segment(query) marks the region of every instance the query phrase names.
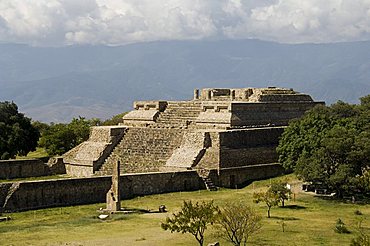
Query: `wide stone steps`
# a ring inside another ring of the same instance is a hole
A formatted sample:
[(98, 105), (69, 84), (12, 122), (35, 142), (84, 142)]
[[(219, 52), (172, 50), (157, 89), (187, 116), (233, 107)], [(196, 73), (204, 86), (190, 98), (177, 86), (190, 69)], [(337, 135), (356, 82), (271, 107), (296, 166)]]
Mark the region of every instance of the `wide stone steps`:
[(113, 168), (113, 164), (119, 160), (121, 163), (121, 173), (138, 172), (159, 171), (159, 168), (164, 165), (171, 156), (174, 150), (180, 146), (183, 134), (182, 130), (178, 129), (148, 128), (130, 128), (119, 144), (114, 148), (110, 156), (106, 160), (99, 170), (94, 173), (97, 175), (111, 175)]
[(161, 113), (159, 117), (156, 122), (163, 125), (170, 126), (172, 125), (177, 127), (180, 126), (187, 126), (189, 122), (190, 121), (195, 120), (198, 116), (201, 110), (200, 107), (200, 103), (194, 102), (169, 102), (165, 111)]

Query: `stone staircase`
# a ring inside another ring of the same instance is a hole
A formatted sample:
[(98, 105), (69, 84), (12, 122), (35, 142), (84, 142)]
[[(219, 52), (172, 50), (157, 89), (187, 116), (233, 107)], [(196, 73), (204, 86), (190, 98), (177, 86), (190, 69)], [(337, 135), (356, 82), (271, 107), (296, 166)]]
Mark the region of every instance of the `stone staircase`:
[(202, 177), (202, 179), (207, 189), (207, 190), (212, 191), (217, 191), (218, 189), (211, 179), (212, 178), (206, 177)]
[(174, 150), (180, 146), (184, 132), (180, 129), (154, 128), (142, 128), (136, 127), (134, 128), (129, 128), (121, 141), (113, 150), (109, 157), (105, 161), (98, 171), (95, 172), (96, 175), (111, 175), (112, 173), (114, 163), (120, 160), (121, 164), (121, 173), (134, 173), (159, 171), (161, 167), (165, 165), (166, 161), (170, 158)]
[(158, 126), (165, 127), (177, 127), (181, 128), (186, 127), (194, 121), (198, 117), (201, 110), (200, 102), (192, 101), (179, 101), (175, 102), (168, 102), (168, 104), (165, 111), (160, 114), (156, 121)]
[(197, 174), (198, 172), (199, 177), (201, 177), (204, 183), (207, 190), (212, 191), (217, 191), (218, 189), (218, 188), (214, 183), (210, 177), (210, 170), (206, 169), (197, 169)]

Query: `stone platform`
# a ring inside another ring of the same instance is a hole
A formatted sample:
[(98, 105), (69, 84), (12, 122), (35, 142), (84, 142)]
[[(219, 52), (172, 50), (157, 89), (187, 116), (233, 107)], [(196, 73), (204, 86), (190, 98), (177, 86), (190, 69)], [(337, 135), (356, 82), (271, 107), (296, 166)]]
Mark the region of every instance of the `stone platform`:
[(237, 88), (233, 89), (209, 88), (194, 91), (194, 99), (187, 101), (138, 101), (134, 103), (134, 110), (123, 116), (123, 122), (120, 126), (100, 127), (93, 127), (88, 141), (83, 143), (65, 154), (63, 158), (68, 174), (81, 177), (111, 175), (113, 163), (121, 161), (121, 173), (167, 172), (174, 171), (197, 170), (202, 178), (209, 181), (207, 170), (221, 170), (227, 168), (234, 168), (273, 163), (277, 163), (278, 157), (275, 150), (281, 135), (289, 120), (302, 116), (304, 112), (318, 104), (323, 104), (323, 102), (314, 102), (309, 95), (298, 93), (291, 89), (270, 87), (268, 88)]

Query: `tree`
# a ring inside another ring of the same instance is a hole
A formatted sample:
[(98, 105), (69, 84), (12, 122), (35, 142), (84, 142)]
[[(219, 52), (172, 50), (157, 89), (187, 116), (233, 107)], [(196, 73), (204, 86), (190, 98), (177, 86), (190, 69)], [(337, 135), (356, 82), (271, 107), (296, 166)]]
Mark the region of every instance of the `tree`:
[(292, 193), (290, 189), (287, 188), (287, 183), (285, 182), (281, 182), (273, 182), (269, 188), (270, 192), (271, 192), (277, 196), (283, 207), (285, 206), (285, 200), (289, 200), (288, 199), (291, 194)]
[(279, 201), (279, 197), (270, 190), (265, 191), (267, 192), (258, 192), (253, 194), (254, 202), (258, 204), (258, 203), (262, 202), (265, 203), (268, 209), (267, 212), (267, 217), (270, 218), (270, 212), (271, 208), (278, 205)]
[(16, 155), (27, 155), (31, 151), (35, 150), (39, 136), (39, 132), (36, 128), (32, 126), (31, 119), (24, 116), (24, 114), (18, 112), (18, 106), (13, 102), (0, 102), (0, 159), (4, 159), (15, 158)]
[(320, 144), (320, 140), (327, 130), (331, 128), (334, 123), (334, 117), (327, 107), (319, 105), (309, 111), (300, 119), (294, 120), (290, 122), (288, 127), (284, 131), (279, 142), (279, 146), (276, 148), (279, 155), (279, 162), (288, 170), (294, 170), (299, 159), (303, 156), (309, 156)]
[(57, 124), (52, 124), (46, 129), (44, 131), (40, 139), (39, 144), (40, 147), (44, 147), (49, 155), (61, 155), (68, 151), (89, 138), (90, 128), (94, 123), (95, 125), (95, 120), (90, 121), (82, 117), (77, 118), (79, 119), (75, 118), (68, 124), (59, 123)]
[(118, 125), (118, 124), (123, 122), (123, 116), (128, 113), (127, 112), (123, 112), (123, 113), (118, 114), (114, 116), (110, 119), (105, 120), (105, 121), (101, 124), (106, 126), (113, 125)]
[(233, 202), (225, 205), (219, 212), (217, 220), (217, 224), (219, 225), (222, 237), (233, 244), (238, 246), (245, 245), (252, 234), (258, 231), (261, 227), (261, 217), (250, 207), (240, 202)]
[(162, 229), (171, 231), (171, 233), (174, 232), (188, 233), (192, 234), (201, 246), (203, 245), (204, 241), (204, 234), (207, 227), (215, 222), (217, 214), (218, 209), (213, 203), (213, 201), (207, 202), (196, 203), (194, 204), (190, 201), (184, 201), (183, 205), (180, 212), (173, 214), (173, 218), (167, 217), (165, 222), (161, 224)]
[(323, 185), (336, 192), (337, 197), (343, 197), (344, 194), (348, 194), (355, 191), (362, 192), (366, 190), (366, 182), (361, 177), (367, 173), (362, 171), (369, 167), (370, 159), (370, 95), (361, 99), (361, 105), (350, 105), (340, 101), (330, 107), (320, 106), (309, 111), (300, 119), (291, 122), (284, 132), (280, 140), (277, 150), (279, 156), (279, 160), (286, 169), (293, 170), (298, 176), (304, 180)]

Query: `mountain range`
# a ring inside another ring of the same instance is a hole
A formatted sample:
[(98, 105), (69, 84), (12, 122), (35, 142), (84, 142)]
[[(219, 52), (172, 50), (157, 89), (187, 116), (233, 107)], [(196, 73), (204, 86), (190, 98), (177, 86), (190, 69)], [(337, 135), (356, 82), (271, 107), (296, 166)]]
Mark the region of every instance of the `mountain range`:
[(217, 87), (221, 88), (234, 87), (263, 87), (270, 86), (287, 87), (312, 95), (315, 100), (324, 101), (329, 104), (340, 100), (351, 103), (358, 103), (359, 97), (370, 94), (370, 41), (341, 43), (315, 44), (285, 44), (255, 40), (223, 40), (219, 41), (165, 41), (130, 44), (122, 46), (76, 46), (54, 47), (35, 47), (19, 44), (0, 44), (0, 101), (14, 101), (25, 114), (35, 120), (46, 122), (68, 122), (74, 117), (98, 118), (105, 119), (122, 112), (131, 110), (133, 100), (178, 100), (191, 99), (195, 88)]

